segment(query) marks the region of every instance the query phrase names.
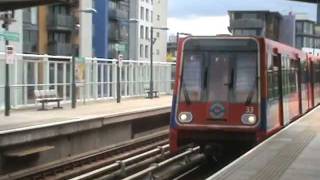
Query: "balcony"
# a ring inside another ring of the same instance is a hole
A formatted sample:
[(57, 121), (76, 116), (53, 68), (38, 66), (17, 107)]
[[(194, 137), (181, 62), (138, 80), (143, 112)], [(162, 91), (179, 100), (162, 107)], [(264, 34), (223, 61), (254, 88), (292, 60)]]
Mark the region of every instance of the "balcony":
[(109, 31), (108, 39), (112, 41), (120, 41), (120, 37), (119, 32), (111, 30), (112, 31)]
[(253, 28), (255, 29), (264, 28), (265, 24), (264, 21), (257, 19), (238, 19), (236, 20), (230, 20), (230, 28), (233, 29), (242, 29)]
[(53, 42), (49, 42), (48, 47), (48, 53), (51, 55), (57, 55), (68, 56), (72, 55), (72, 44), (70, 43)]
[(47, 27), (49, 30), (64, 31), (72, 31), (73, 29), (73, 17), (69, 15), (55, 14), (49, 14), (48, 16)]
[(23, 53), (30, 54), (37, 54), (38, 51), (37, 46), (37, 42), (23, 42)]
[(26, 24), (31, 24), (31, 12), (27, 10), (23, 10), (23, 23)]
[(119, 20), (128, 20), (129, 16), (128, 17), (128, 12), (117, 9), (111, 9), (107, 10), (109, 11), (109, 17), (110, 19)]
[(117, 58), (117, 54), (116, 50), (109, 47), (108, 50), (108, 58), (112, 58), (110, 59), (114, 58)]

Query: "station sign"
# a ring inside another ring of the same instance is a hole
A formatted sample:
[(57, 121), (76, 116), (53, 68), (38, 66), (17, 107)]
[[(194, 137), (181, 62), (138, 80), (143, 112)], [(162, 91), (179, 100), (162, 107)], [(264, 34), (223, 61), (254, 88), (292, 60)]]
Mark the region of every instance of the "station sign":
[(120, 67), (122, 66), (123, 62), (123, 56), (124, 55), (120, 54), (118, 56), (118, 63)]
[(16, 32), (2, 31), (4, 32), (0, 32), (0, 36), (1, 36), (6, 40), (10, 41), (19, 42), (20, 40), (20, 34)]
[(6, 46), (5, 50), (5, 54), (6, 64), (14, 64), (14, 62), (16, 58), (16, 54), (13, 46), (9, 45), (7, 46)]

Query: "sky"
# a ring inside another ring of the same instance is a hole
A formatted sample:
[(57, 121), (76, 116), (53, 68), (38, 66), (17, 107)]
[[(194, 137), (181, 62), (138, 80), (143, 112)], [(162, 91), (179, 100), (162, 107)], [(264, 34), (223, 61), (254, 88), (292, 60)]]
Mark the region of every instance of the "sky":
[(314, 20), (316, 19), (316, 5), (309, 3), (296, 2), (285, 0), (168, 0), (169, 6), (169, 15), (168, 20), (169, 34), (174, 34), (177, 32), (190, 33), (194, 35), (209, 35), (224, 34), (229, 33), (228, 29), (229, 23), (228, 10), (262, 10), (277, 11), (283, 14), (287, 14), (290, 12), (292, 12), (298, 16), (302, 16), (309, 19)]

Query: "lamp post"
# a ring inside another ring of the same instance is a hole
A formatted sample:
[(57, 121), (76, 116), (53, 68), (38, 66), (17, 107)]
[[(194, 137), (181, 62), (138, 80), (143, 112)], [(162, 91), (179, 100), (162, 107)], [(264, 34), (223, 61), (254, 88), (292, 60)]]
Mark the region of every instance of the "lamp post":
[[(10, 91), (9, 74), (10, 76), (9, 69), (9, 62), (6, 61), (5, 66), (5, 101), (5, 116), (10, 116)], [(9, 23), (10, 25), (13, 21), (14, 23), (14, 11), (12, 11), (10, 16), (8, 11), (0, 18), (3, 20), (2, 28), (3, 27), (5, 31), (8, 31), (9, 29)], [(5, 46), (6, 48), (9, 44), (8, 38), (7, 40), (5, 37)]]
[[(75, 57), (77, 53), (77, 49), (73, 46), (72, 47), (72, 65), (71, 63), (72, 69), (72, 80), (71, 78), (72, 83), (71, 87), (72, 91), (71, 96), (71, 104), (72, 108), (76, 108), (76, 88), (75, 71)], [(89, 13), (94, 14), (98, 12), (95, 9), (91, 8), (87, 8), (85, 9), (76, 11), (76, 12), (81, 13)], [(76, 24), (75, 21), (73, 16), (73, 28), (76, 29), (77, 26), (80, 30), (80, 21), (79, 24)], [(72, 39), (76, 38), (75, 37), (75, 31), (74, 29), (72, 32)], [(81, 35), (79, 32), (79, 39)], [(81, 43), (80, 40), (79, 43)]]
[(154, 30), (169, 30), (168, 28), (164, 27), (151, 27), (151, 39), (150, 44), (151, 42), (150, 47), (150, 85), (149, 89), (148, 98), (153, 99), (153, 91), (154, 93), (153, 88), (153, 46), (156, 40), (153, 36), (154, 36)]

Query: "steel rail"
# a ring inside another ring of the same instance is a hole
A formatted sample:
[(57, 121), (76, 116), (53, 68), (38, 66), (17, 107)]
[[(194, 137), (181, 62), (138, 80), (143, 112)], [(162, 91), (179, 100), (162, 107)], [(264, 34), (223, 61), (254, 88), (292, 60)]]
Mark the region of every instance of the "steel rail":
[(169, 144), (166, 145), (162, 146), (161, 146), (152, 150), (148, 151), (138, 155), (132, 157), (121, 161), (118, 161), (112, 164), (90, 172), (71, 179), (72, 180), (80, 180), (89, 179), (97, 175), (97, 174), (101, 174), (107, 171), (109, 171), (115, 168), (121, 168), (121, 166), (137, 161), (141, 159), (146, 158), (152, 155), (154, 155), (158, 153), (162, 153), (169, 148)]
[(69, 179), (80, 174), (105, 166), (114, 162), (119, 159), (128, 158), (159, 146), (168, 143), (167, 137), (169, 133), (166, 131), (160, 131), (162, 132), (146, 137), (138, 138), (138, 139), (110, 147), (106, 149), (99, 150), (95, 152), (91, 152), (84, 155), (73, 158), (71, 158), (51, 164), (32, 168), (9, 174), (0, 176), (0, 180), (5, 179), (45, 179), (49, 177), (52, 179)]
[(193, 153), (200, 150), (200, 147), (198, 146), (194, 148), (191, 148), (188, 150), (184, 152), (166, 160), (157, 164), (154, 164), (148, 168), (144, 170), (130, 176), (123, 179), (124, 180), (131, 180), (136, 179), (149, 173), (150, 173), (155, 170), (162, 167), (167, 165), (177, 160)]

